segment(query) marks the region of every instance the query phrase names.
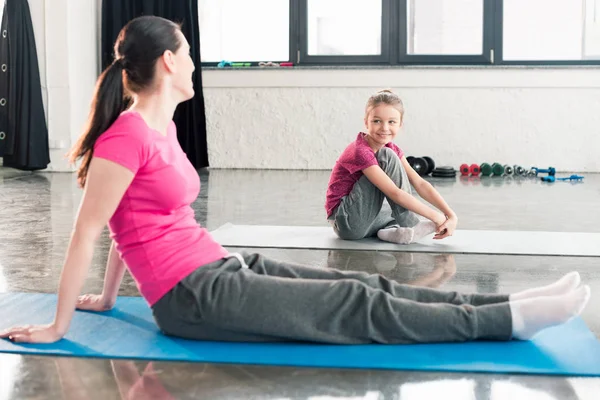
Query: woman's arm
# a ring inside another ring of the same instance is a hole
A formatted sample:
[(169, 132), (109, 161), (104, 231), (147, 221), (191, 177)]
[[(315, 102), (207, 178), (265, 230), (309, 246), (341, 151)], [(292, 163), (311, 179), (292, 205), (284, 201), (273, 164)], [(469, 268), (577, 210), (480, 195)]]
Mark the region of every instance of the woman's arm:
[(85, 189), (71, 237), (59, 283), (57, 311), (54, 322), (50, 325), (38, 326), (13, 327), (0, 333), (0, 338), (8, 337), (15, 341), (22, 342), (53, 342), (63, 337), (68, 330), (82, 286), (89, 269), (93, 255), (94, 244), (116, 209), (124, 194), (133, 179), (134, 174), (126, 168), (108, 160), (97, 158), (93, 158), (90, 165)]
[(114, 307), (122, 280), (126, 269), (126, 265), (120, 256), (116, 248), (116, 243), (112, 241), (108, 257), (105, 274), (103, 291), (100, 295), (90, 294), (79, 296), (76, 306), (78, 309), (92, 311), (105, 311)]
[(76, 305), (77, 299), (87, 275), (93, 254), (93, 246), (116, 209), (124, 194), (134, 177), (133, 173), (124, 167), (108, 160), (95, 158), (91, 162), (85, 190), (73, 233), (59, 288), (57, 313), (54, 324), (58, 333), (62, 337), (67, 332)]
[(113, 241), (110, 248), (105, 275), (103, 291), (101, 296), (104, 304), (107, 308), (112, 308), (116, 301), (121, 283), (126, 269), (126, 265), (120, 256), (116, 248), (116, 243)]

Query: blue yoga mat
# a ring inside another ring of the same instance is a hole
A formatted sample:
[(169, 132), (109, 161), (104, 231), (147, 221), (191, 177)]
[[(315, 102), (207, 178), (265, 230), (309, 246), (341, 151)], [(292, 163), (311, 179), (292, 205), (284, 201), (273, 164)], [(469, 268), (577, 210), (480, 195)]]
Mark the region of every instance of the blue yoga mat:
[[(105, 313), (76, 312), (70, 330), (64, 339), (52, 344), (15, 344), (7, 340), (0, 340), (0, 352), (39, 355), (61, 355), (118, 359), (131, 359), (312, 367), (351, 368), (502, 373), (546, 374), (580, 376), (600, 376), (600, 342), (579, 317), (566, 324), (549, 329), (532, 341), (447, 343), (411, 345), (335, 345), (304, 343), (239, 343), (184, 340), (166, 336), (160, 333), (152, 318), (150, 309), (141, 297), (120, 297), (114, 309)], [(5, 293), (0, 295), (0, 330), (16, 324), (51, 323), (55, 312), (56, 296), (51, 294)]]

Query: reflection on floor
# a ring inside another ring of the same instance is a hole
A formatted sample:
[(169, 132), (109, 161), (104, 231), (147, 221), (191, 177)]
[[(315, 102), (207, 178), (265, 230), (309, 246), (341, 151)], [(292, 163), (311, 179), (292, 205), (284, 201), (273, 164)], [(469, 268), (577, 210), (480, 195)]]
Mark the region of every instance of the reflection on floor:
[[(82, 399), (312, 399), (486, 399), (597, 399), (600, 392), (600, 379), (513, 375), (446, 373), (400, 371), (263, 367), (259, 366), (175, 363), (23, 356), (1, 354), (0, 359), (0, 400), (49, 398)], [(592, 287), (593, 299), (582, 317), (594, 333), (600, 337), (600, 305), (594, 298), (600, 291), (600, 259), (580, 257), (534, 257), (524, 256), (419, 254), (384, 252), (323, 251), (273, 249), (245, 249), (276, 258), (315, 266), (368, 271), (383, 274), (400, 282), (445, 289), (493, 293), (518, 291), (531, 286), (549, 283), (571, 270), (579, 270), (584, 281)], [(25, 173), (0, 167), (1, 228), (0, 233), (0, 292), (13, 291), (55, 292), (71, 228), (81, 193), (76, 187), (73, 174)], [(549, 184), (530, 179), (431, 179), (433, 183), (459, 215), (459, 227), (465, 229), (598, 232), (600, 214), (595, 212), (600, 191), (600, 175), (586, 174), (585, 183), (560, 182)], [(326, 225), (323, 205), (328, 173), (324, 171), (214, 171), (201, 171), (202, 193), (194, 205), (198, 221), (212, 230), (227, 222), (241, 224)], [(83, 290), (97, 292), (101, 289), (109, 241), (105, 231), (96, 250), (90, 275)], [(120, 295), (139, 295), (128, 274), (121, 288)]]

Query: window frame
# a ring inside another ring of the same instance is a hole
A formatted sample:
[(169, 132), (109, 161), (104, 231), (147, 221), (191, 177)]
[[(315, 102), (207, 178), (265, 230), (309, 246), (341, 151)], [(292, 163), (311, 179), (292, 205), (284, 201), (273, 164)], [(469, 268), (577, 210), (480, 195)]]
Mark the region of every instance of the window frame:
[(308, 55), (308, 0), (296, 0), (298, 9), (298, 23), (299, 27), (298, 48), (298, 57), (295, 62), (301, 65), (329, 65), (333, 64), (338, 65), (351, 64), (355, 65), (364, 64), (390, 64), (392, 59), (390, 52), (391, 47), (390, 42), (390, 17), (392, 13), (391, 3), (395, 0), (382, 0), (382, 9), (381, 32), (381, 55)]
[[(297, 0), (289, 0), (289, 12), (288, 16), (289, 22), (289, 60), (278, 60), (274, 59), (270, 60), (255, 61), (237, 60), (227, 60), (236, 63), (240, 63), (249, 64), (250, 67), (258, 67), (260, 62), (264, 61), (265, 62), (281, 63), (292, 62), (296, 59), (296, 43), (298, 35), (298, 29), (297, 12), (298, 14)], [(201, 67), (217, 68), (221, 61), (201, 61)], [(248, 67), (228, 67), (223, 69), (244, 69)], [(201, 37), (200, 39), (200, 47), (201, 45)]]
[(503, 57), (503, 0), (496, 0), (494, 16), (495, 22), (495, 46), (495, 53), (497, 57), (497, 61), (494, 65), (515, 66), (589, 66), (600, 65), (600, 57), (596, 59), (568, 60), (504, 60)]
[[(405, 27), (408, 25), (407, 4), (408, 0), (382, 0), (382, 55), (308, 55), (308, 0), (289, 0), (289, 60), (263, 60), (277, 63), (288, 62), (296, 66), (323, 66), (327, 67), (344, 66), (415, 66), (419, 65), (432, 66), (438, 65), (475, 66), (600, 66), (600, 57), (577, 60), (503, 60), (503, 0), (484, 0), (482, 55), (435, 55), (407, 54), (407, 31)], [(217, 67), (220, 62), (201, 62), (202, 67)], [(255, 67), (260, 66), (257, 61), (230, 60), (234, 62), (243, 62)], [(228, 69), (245, 69), (242, 67), (233, 67)]]
[(431, 55), (415, 54), (407, 54), (408, 33), (406, 28), (409, 22), (409, 16), (407, 12), (407, 7), (409, 0), (398, 0), (398, 27), (403, 26), (403, 29), (399, 29), (397, 36), (398, 40), (398, 64), (445, 65), (452, 65), (493, 64), (494, 60), (494, 0), (483, 0), (483, 22), (482, 54), (478, 55), (444, 54)]

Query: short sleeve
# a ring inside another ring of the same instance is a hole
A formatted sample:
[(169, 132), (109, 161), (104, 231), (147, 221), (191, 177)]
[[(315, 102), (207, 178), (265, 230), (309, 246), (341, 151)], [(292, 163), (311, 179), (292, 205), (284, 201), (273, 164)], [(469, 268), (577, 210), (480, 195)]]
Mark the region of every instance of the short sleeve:
[(404, 154), (403, 150), (396, 145), (392, 143), (391, 146), (392, 150), (397, 154), (401, 160), (404, 155)]
[(357, 146), (351, 154), (340, 162), (345, 169), (351, 174), (361, 171), (373, 165), (378, 165), (377, 158), (376, 160), (375, 153), (367, 146)]
[(146, 144), (142, 137), (136, 132), (121, 130), (110, 131), (110, 130), (101, 135), (95, 144), (93, 156), (98, 158), (102, 158), (116, 163), (130, 170), (135, 174), (146, 163), (147, 157)]

